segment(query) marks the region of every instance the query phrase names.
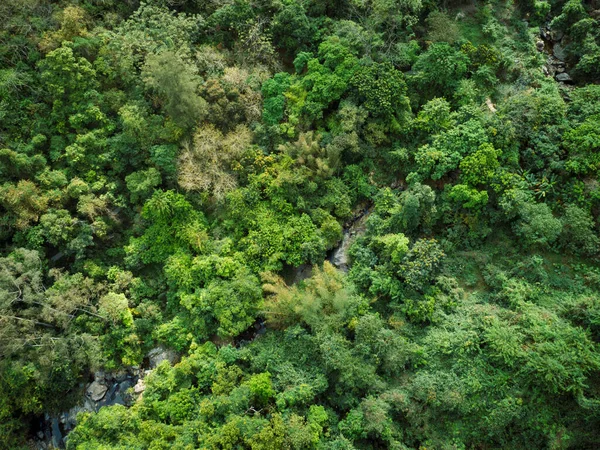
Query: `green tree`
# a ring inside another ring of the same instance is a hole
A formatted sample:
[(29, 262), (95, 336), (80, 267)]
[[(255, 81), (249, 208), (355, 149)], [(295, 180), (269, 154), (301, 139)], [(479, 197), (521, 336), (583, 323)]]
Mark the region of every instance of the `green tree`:
[(514, 225), (514, 229), (518, 236), (521, 237), (526, 245), (534, 245), (547, 246), (552, 244), (558, 237), (562, 230), (562, 224), (560, 220), (553, 215), (549, 206), (544, 203), (534, 203), (524, 202), (518, 209), (520, 220)]
[(430, 98), (435, 95), (450, 96), (456, 87), (460, 79), (466, 74), (469, 61), (468, 57), (463, 53), (452, 48), (448, 43), (433, 43), (426, 52), (419, 56), (413, 67), (416, 73), (416, 82), (425, 96)]
[(320, 119), (323, 115), (323, 111), (333, 102), (340, 99), (344, 93), (348, 90), (350, 81), (358, 68), (358, 60), (351, 50), (344, 46), (338, 37), (332, 36), (320, 44), (317, 57), (307, 61), (307, 70), (302, 80), (302, 84), (307, 93), (303, 110), (310, 120)]
[(169, 116), (181, 128), (187, 129), (196, 125), (205, 117), (207, 110), (207, 103), (199, 94), (200, 79), (197, 73), (197, 69), (176, 53), (171, 51), (164, 51), (157, 54), (152, 54), (147, 57), (142, 70), (142, 76), (147, 88), (158, 94), (162, 105)]
[(43, 262), (36, 251), (17, 249), (6, 257), (0, 258), (0, 321), (2, 325), (0, 339), (0, 390), (2, 394), (0, 404), (1, 428), (8, 440), (21, 430), (25, 416), (69, 407), (74, 398), (64, 394), (76, 386), (80, 375), (86, 370), (100, 362), (97, 339), (77, 325), (88, 319), (95, 319), (94, 307), (92, 301), (98, 289), (91, 280), (78, 275), (68, 276), (54, 273), (55, 281), (47, 290), (44, 285), (47, 281)]
[(562, 226), (563, 227), (560, 239), (563, 245), (571, 250), (572, 252), (590, 255), (594, 255), (599, 251), (600, 240), (594, 231), (595, 227), (594, 221), (589, 212), (575, 205), (567, 205), (564, 214), (561, 218)]
[(485, 185), (489, 184), (500, 165), (498, 158), (501, 154), (500, 150), (496, 150), (491, 144), (482, 144), (477, 151), (465, 157), (460, 163), (461, 175), (462, 179), (472, 186), (479, 185)]
[(479, 191), (476, 189), (463, 184), (457, 184), (452, 187), (448, 194), (449, 199), (455, 202), (462, 208), (476, 210), (482, 210), (487, 205), (489, 197), (487, 191)]
[(315, 136), (314, 132), (300, 133), (297, 142), (288, 143), (280, 146), (279, 149), (294, 160), (294, 163), (298, 170), (305, 172), (308, 179), (317, 181), (327, 179), (334, 175), (340, 164), (340, 156), (336, 147), (332, 146), (322, 147), (319, 142), (319, 135)]
[(402, 72), (398, 71), (389, 63), (363, 64), (355, 73), (350, 82), (353, 87), (357, 92), (358, 103), (363, 105), (368, 112), (375, 117), (382, 117), (390, 121), (392, 130), (398, 131), (410, 113), (410, 102), (406, 95), (407, 89)]
[(136, 203), (140, 200), (144, 200), (151, 196), (156, 187), (160, 185), (162, 180), (160, 173), (157, 169), (151, 167), (149, 169), (132, 173), (125, 177), (125, 181), (130, 192), (131, 200), (132, 203)]
[(16, 185), (8, 183), (0, 186), (0, 203), (5, 211), (1, 222), (4, 227), (20, 229), (24, 229), (32, 222), (36, 221), (39, 217), (46, 209), (49, 199), (42, 194), (38, 186), (33, 182), (26, 180), (21, 180)]
[(212, 125), (206, 125), (198, 128), (195, 133), (192, 142), (183, 144), (184, 149), (179, 158), (179, 168), (178, 181), (180, 186), (188, 191), (208, 191), (218, 200), (223, 200), (227, 193), (237, 186), (235, 171), (243, 154), (250, 146), (252, 139), (252, 134), (246, 126), (240, 125), (225, 136)]
[(172, 191), (155, 191), (153, 195), (144, 205), (142, 209), (142, 218), (147, 221), (147, 226), (141, 236), (132, 238), (126, 249), (130, 261), (134, 266), (140, 262), (147, 264), (152, 263), (164, 263), (167, 257), (185, 249), (201, 251), (208, 245), (208, 236), (206, 232), (206, 225), (204, 216), (193, 208), (191, 204), (187, 202), (183, 196)]
[(575, 128), (568, 131), (564, 137), (564, 144), (569, 154), (569, 158), (566, 163), (567, 168), (574, 173), (579, 174), (583, 174), (596, 173), (600, 166), (600, 162), (597, 157), (600, 146), (600, 134), (598, 131), (598, 125), (600, 122), (600, 114), (589, 117)]

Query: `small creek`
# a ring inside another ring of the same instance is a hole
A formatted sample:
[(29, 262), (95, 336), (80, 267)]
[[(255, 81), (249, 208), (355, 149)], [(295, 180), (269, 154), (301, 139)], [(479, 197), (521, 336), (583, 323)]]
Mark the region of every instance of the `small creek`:
[(80, 394), (82, 401), (68, 411), (55, 415), (46, 414), (40, 417), (34, 422), (33, 435), (29, 442), (31, 447), (37, 450), (56, 449), (65, 448), (65, 437), (75, 427), (77, 414), (81, 412), (97, 412), (100, 408), (117, 404), (130, 405), (134, 399), (131, 390), (139, 381), (144, 372), (134, 368), (130, 368), (126, 371), (107, 374), (100, 372), (94, 374), (93, 382), (79, 385)]
[(343, 236), (339, 245), (330, 251), (327, 258), (334, 266), (347, 273), (349, 266), (349, 256), (348, 252), (355, 238), (366, 231), (366, 220), (372, 211), (372, 204), (367, 204), (356, 212), (349, 221), (346, 222), (343, 228)]
[[(81, 412), (97, 412), (101, 407), (119, 404), (129, 406), (144, 389), (143, 378), (151, 370), (135, 367), (129, 367), (119, 372), (113, 373), (96, 372), (87, 383), (80, 384), (81, 395), (82, 401), (68, 411), (55, 415), (46, 414), (35, 421), (33, 436), (29, 441), (30, 447), (36, 450), (44, 450), (65, 448), (65, 439), (68, 433), (75, 427), (77, 414)], [(350, 261), (348, 251), (355, 238), (366, 231), (366, 220), (372, 210), (372, 205), (368, 204), (361, 208), (344, 224), (342, 238), (339, 244), (328, 252), (327, 259), (336, 267), (344, 272), (348, 270)], [(288, 266), (281, 272), (286, 283), (290, 285), (298, 283), (312, 275), (312, 265), (304, 264), (297, 267)], [(265, 321), (259, 318), (254, 324), (236, 338), (234, 342), (235, 346), (240, 347), (248, 344), (266, 332)], [(150, 352), (148, 361), (144, 366), (152, 369), (162, 360), (167, 359), (173, 362), (177, 361), (177, 356), (164, 349), (158, 348)]]
[(549, 21), (540, 28), (539, 38), (536, 44), (537, 50), (547, 56), (546, 62), (543, 68), (544, 74), (553, 78), (561, 84), (572, 84), (573, 80), (568, 73), (567, 54), (565, 49), (570, 43), (569, 38), (560, 31), (551, 29)]
[(34, 420), (32, 428), (32, 435), (28, 441), (29, 448), (39, 450), (60, 449), (65, 448), (65, 440), (69, 432), (75, 427), (77, 414), (84, 412), (97, 412), (100, 408), (118, 404), (126, 406), (130, 406), (145, 389), (144, 377), (159, 364), (166, 359), (172, 364), (179, 360), (179, 356), (174, 351), (161, 347), (156, 347), (150, 351), (144, 361), (143, 368), (137, 367), (128, 367), (115, 372), (105, 372), (99, 371), (90, 376), (88, 382), (79, 384), (79, 393), (80, 402), (69, 410), (55, 415), (46, 414)]

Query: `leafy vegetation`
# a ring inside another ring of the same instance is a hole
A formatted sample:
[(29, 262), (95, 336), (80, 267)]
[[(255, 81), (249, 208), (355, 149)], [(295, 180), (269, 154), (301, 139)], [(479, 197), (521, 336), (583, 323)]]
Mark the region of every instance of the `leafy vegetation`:
[[(146, 366), (148, 352), (159, 345), (181, 355), (176, 365), (164, 360), (144, 378), (145, 390), (128, 406), (116, 405), (82, 413), (66, 441), (67, 449), (489, 449), (493, 448), (588, 449), (600, 447), (600, 183), (600, 14), (596, 4), (579, 0), (459, 2), (375, 0), (198, 1), (190, 0), (4, 0), (0, 5), (0, 409), (1, 447), (27, 449), (40, 418), (65, 411), (82, 401), (82, 387), (94, 372)], [(547, 57), (536, 47), (541, 25), (550, 27), (569, 74), (566, 85), (543, 74)], [(309, 278), (283, 275), (312, 266)], [(341, 251), (348, 261), (337, 268), (329, 262)], [(264, 321), (267, 331), (247, 335)]]

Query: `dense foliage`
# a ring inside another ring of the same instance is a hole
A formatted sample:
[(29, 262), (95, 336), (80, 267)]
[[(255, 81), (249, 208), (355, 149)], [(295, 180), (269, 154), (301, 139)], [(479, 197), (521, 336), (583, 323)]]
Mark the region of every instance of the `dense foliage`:
[[(147, 352), (158, 345), (175, 350), (183, 359), (172, 367), (166, 360), (145, 378), (146, 389), (131, 407), (117, 405), (82, 414), (67, 440), (67, 449), (523, 449), (591, 449), (600, 447), (600, 3), (579, 0), (455, 2), (379, 0), (2, 0), (0, 8), (0, 447), (26, 449), (36, 418), (65, 411), (81, 400), (81, 386), (93, 371), (144, 365)], [(572, 84), (558, 83), (542, 71), (548, 57), (536, 47), (541, 24), (559, 33)], [(350, 234), (349, 268), (346, 274), (326, 260)], [(266, 320), (267, 332), (248, 343), (239, 338), (259, 320)], [(292, 284), (282, 276), (304, 266), (314, 266), (310, 277)]]

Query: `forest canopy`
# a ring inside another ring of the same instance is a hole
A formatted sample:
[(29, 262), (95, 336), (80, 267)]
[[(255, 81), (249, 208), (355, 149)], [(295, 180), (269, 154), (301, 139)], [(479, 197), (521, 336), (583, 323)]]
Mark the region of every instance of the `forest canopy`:
[(600, 445), (600, 3), (596, 0), (439, 1), (405, 0), (2, 0), (0, 8), (0, 448), (94, 450), (157, 449), (345, 449), (597, 449)]

